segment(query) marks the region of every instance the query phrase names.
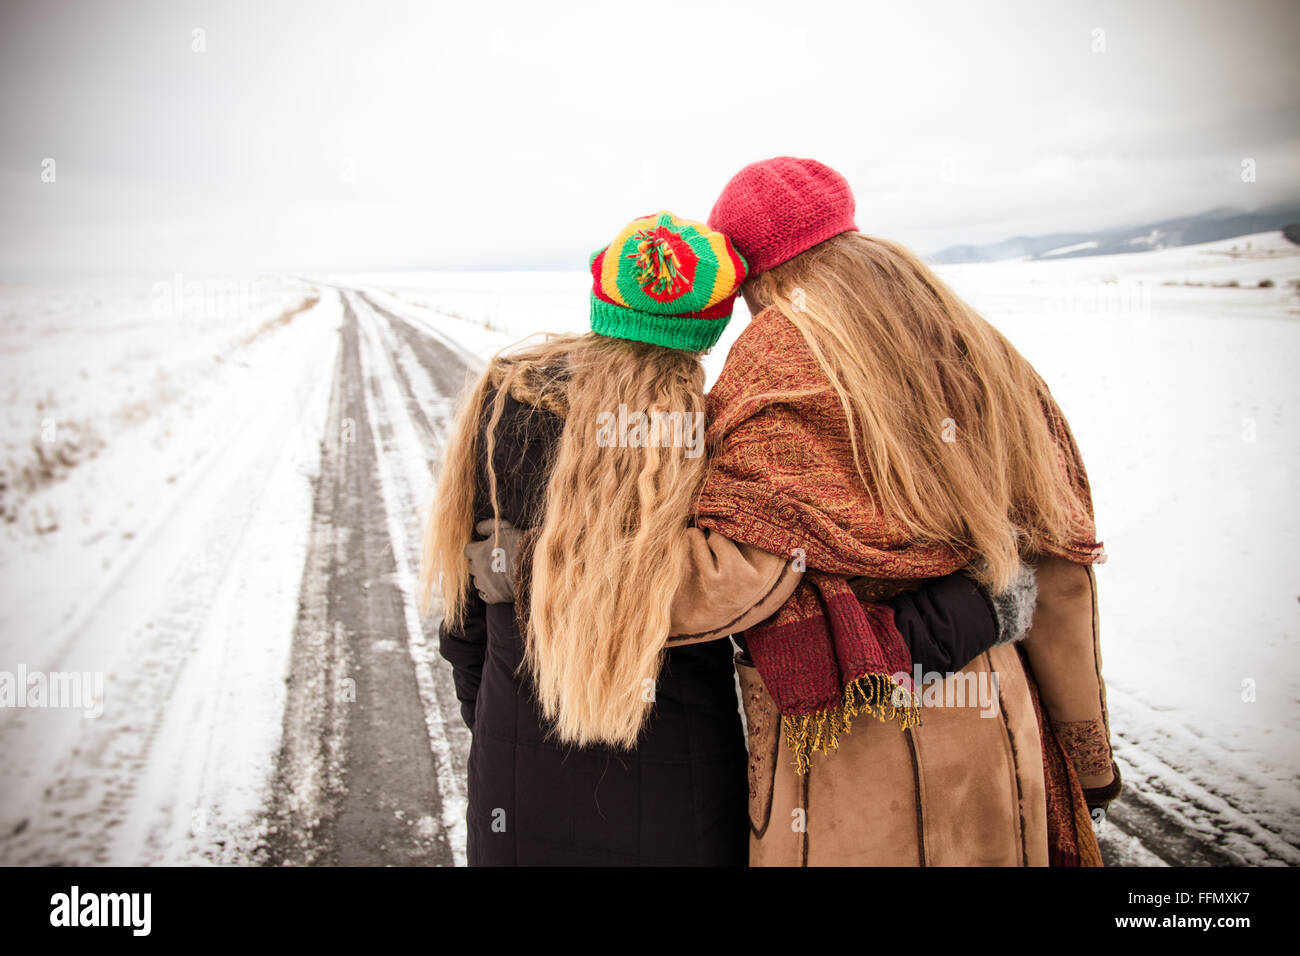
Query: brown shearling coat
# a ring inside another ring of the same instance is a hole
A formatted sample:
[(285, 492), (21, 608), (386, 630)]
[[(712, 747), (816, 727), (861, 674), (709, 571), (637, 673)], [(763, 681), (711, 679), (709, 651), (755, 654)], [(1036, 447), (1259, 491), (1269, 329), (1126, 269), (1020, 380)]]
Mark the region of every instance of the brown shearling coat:
[[(1045, 866), (1049, 862), (1042, 742), (1022, 659), (1014, 646), (1002, 645), (985, 652), (958, 674), (922, 685), (922, 726), (901, 732), (895, 723), (860, 716), (834, 753), (816, 756), (808, 773), (800, 777), (780, 732), (780, 717), (755, 668), (741, 656), (737, 664), (748, 731), (750, 866), (889, 865), (978, 865)], [(1044, 708), (1084, 788), (1104, 788), (1115, 782), (1098, 637), (1095, 579), (1091, 567), (1047, 557), (1037, 565), (1038, 597), (1033, 625), (1023, 644)], [(674, 640), (705, 640), (752, 626), (781, 604), (799, 579), (782, 559), (712, 534), (692, 538), (692, 571), (673, 602)], [(926, 701), (957, 702), (958, 687), (967, 692), (982, 686), (996, 693), (997, 707), (989, 710), (968, 693), (964, 706), (935, 705)]]

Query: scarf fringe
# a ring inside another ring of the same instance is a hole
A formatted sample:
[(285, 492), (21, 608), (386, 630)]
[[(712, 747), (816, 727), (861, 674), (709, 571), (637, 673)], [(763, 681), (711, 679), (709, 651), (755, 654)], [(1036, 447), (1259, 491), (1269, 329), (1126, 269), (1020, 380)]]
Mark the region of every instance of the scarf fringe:
[[(884, 674), (866, 674), (852, 681), (844, 688), (843, 699), (838, 706), (808, 714), (782, 716), (782, 726), (786, 743), (794, 756), (796, 773), (800, 776), (808, 771), (812, 752), (816, 750), (826, 754), (838, 747), (840, 734), (850, 732), (853, 718), (862, 715), (875, 715), (881, 722), (898, 719), (901, 730), (920, 725), (919, 698), (899, 685), (892, 677)], [(900, 708), (894, 702), (896, 693), (906, 702)]]

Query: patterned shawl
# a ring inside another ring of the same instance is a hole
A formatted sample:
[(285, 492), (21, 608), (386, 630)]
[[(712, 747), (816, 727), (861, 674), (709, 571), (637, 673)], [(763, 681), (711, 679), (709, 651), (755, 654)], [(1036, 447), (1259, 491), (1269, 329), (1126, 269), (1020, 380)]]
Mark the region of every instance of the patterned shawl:
[[(750, 654), (782, 716), (783, 732), (802, 774), (813, 750), (830, 751), (858, 714), (870, 714), (906, 728), (919, 723), (908, 650), (887, 606), (860, 603), (847, 582), (851, 576), (877, 579), (882, 595), (963, 568), (974, 555), (948, 546), (912, 542), (903, 528), (877, 510), (855, 467), (847, 420), (838, 399), (798, 330), (774, 308), (758, 314), (735, 343), (707, 402), (710, 471), (697, 506), (696, 523), (738, 541), (802, 562), (807, 571), (796, 591), (775, 616), (745, 634)], [(1058, 436), (1064, 466), (1086, 502), (1090, 501), (1084, 472), (1068, 430), (1044, 385), (1044, 409)], [(1081, 539), (1063, 548), (1060, 555), (1083, 564), (1097, 554), (1090, 515), (1080, 519)], [(800, 391), (794, 398), (775, 398), (772, 393)]]

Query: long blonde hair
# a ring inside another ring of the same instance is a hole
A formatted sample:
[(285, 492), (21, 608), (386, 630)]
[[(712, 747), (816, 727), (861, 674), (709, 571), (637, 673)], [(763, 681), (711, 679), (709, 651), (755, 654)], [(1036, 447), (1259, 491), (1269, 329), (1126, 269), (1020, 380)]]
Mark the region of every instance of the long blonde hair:
[[(554, 449), (533, 554), (524, 664), (535, 684), (541, 709), (561, 742), (633, 747), (651, 707), (669, 631), (670, 607), (686, 561), (684, 534), (705, 468), (704, 458), (687, 456), (687, 449), (652, 440), (635, 445), (597, 440), (603, 413), (617, 415), (621, 404), (633, 412), (703, 414), (704, 373), (697, 354), (590, 334), (556, 337), (497, 355), (464, 398), (445, 451), (426, 537), (421, 589), (426, 608), (439, 579), (447, 620), (454, 625), (462, 620), (471, 583), (462, 548), (471, 540), (480, 459), (479, 436), (482, 425), (488, 441), (484, 460), (491, 463), (495, 432), (508, 394), (526, 404), (562, 415), (565, 423)], [(499, 516), (495, 470), (489, 466), (487, 495)]]
[(882, 511), (897, 520), (918, 541), (941, 542), (982, 556), (982, 577), (998, 591), (1007, 586), (1021, 558), (1076, 539), (1087, 511), (1069, 479), (1058, 440), (1045, 414), (1046, 386), (1010, 342), (949, 288), (916, 255), (896, 243), (852, 232), (841, 234), (752, 279), (745, 285), (746, 298), (761, 307), (774, 306), (799, 330), (836, 393), (848, 422), (856, 468)]

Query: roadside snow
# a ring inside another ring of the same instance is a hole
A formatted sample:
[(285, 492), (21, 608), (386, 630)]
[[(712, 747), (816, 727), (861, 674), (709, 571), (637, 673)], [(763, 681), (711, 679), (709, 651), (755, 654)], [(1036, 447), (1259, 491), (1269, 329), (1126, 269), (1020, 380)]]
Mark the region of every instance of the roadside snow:
[[(8, 863), (134, 863), (240, 859), (257, 850), (253, 827), (278, 741), (282, 685), (299, 589), (314, 470), (340, 311), (331, 293), (309, 312), (293, 313), (319, 293), (299, 283), (268, 281), (225, 311), (207, 301), (170, 310), (157, 289), (90, 294), (73, 308), (34, 309), (38, 291), (5, 289), (3, 337), (7, 384), (17, 403), (7, 408), (6, 449), (30, 443), (36, 417), (89, 422), (102, 441), (97, 453), (21, 491), (0, 545), (0, 670), (103, 672), (103, 716), (92, 720), (76, 710), (0, 709), (0, 861)], [(22, 520), (23, 513), (53, 516), (45, 527)]]

